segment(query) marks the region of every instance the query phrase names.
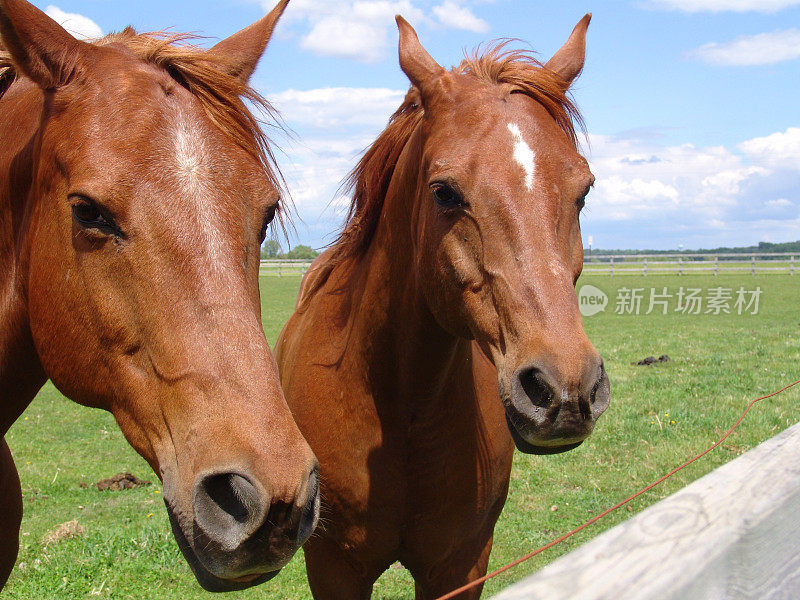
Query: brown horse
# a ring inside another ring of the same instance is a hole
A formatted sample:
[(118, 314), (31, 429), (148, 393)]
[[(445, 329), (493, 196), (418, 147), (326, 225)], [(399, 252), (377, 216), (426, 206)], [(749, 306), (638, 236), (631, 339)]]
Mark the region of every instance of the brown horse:
[[(524, 453), (554, 453), (574, 448), (588, 436), (609, 402), (609, 384), (600, 357), (584, 334), (574, 286), (583, 266), (579, 216), (594, 176), (577, 150), (573, 119), (580, 119), (566, 92), (583, 67), (588, 14), (555, 56), (544, 66), (522, 52), (504, 52), (502, 44), (446, 73), (421, 46), (413, 29), (400, 16), (400, 65), (414, 86), (387, 128), (367, 152), (351, 176), (355, 201), (340, 240), (317, 260), (303, 281), (296, 311), (281, 334), (276, 351), (284, 390), (293, 414), (320, 461), (324, 524), (305, 546), (308, 576), (315, 599), (368, 599), (373, 582), (394, 560), (400, 560), (415, 577), (417, 598), (434, 598), (486, 573), (494, 526), (506, 499), (514, 443)], [(461, 597), (478, 597), (480, 587)]]
[[(212, 590), (241, 589), (266, 580), (284, 566), (314, 527), (318, 510), (316, 460), (293, 420), (280, 387), (277, 370), (261, 328), (258, 277), (260, 243), (280, 201), (279, 187), (266, 140), (244, 100), (264, 103), (247, 83), (288, 0), (284, 0), (266, 17), (206, 51), (159, 36), (137, 34), (129, 29), (92, 44), (77, 40), (25, 0), (0, 0), (0, 31), (5, 48), (0, 59), (0, 438), (26, 407), (49, 376), (66, 396), (84, 405), (111, 410), (130, 444), (145, 458), (163, 481), (164, 498), (178, 544), (203, 587)], [(7, 444), (0, 444), (0, 584), (5, 582), (16, 558), (21, 509), (20, 484)]]

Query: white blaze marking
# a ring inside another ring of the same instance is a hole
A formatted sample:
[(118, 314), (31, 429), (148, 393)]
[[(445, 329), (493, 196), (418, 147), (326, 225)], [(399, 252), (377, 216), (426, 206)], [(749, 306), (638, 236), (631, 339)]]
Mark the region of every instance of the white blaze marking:
[(178, 175), (188, 183), (195, 184), (204, 162), (208, 159), (204, 145), (202, 135), (198, 127), (187, 119), (181, 117), (175, 131), (175, 159), (177, 163)]
[(525, 185), (529, 191), (533, 191), (533, 184), (535, 169), (535, 153), (524, 140), (518, 125), (509, 122), (508, 128), (514, 139), (514, 150), (513, 157), (523, 169), (525, 173)]
[(220, 231), (220, 217), (213, 201), (209, 175), (214, 166), (214, 160), (205, 141), (205, 134), (201, 126), (179, 109), (174, 128), (172, 169), (182, 192), (182, 202), (186, 202), (195, 208), (191, 212), (197, 218), (192, 233), (197, 239), (197, 243), (209, 260), (212, 272), (219, 273), (220, 257), (229, 251)]

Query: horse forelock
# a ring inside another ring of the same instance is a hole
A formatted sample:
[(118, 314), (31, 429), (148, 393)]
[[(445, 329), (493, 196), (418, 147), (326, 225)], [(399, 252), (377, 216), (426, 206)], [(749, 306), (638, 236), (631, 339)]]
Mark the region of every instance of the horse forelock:
[(457, 74), (471, 75), (483, 81), (503, 87), (508, 94), (521, 93), (531, 98), (543, 106), (576, 148), (578, 140), (576, 124), (582, 133), (586, 129), (580, 112), (569, 94), (569, 84), (539, 61), (530, 50), (507, 50), (506, 47), (516, 40), (510, 39), (503, 39), (490, 44), (483, 51), (480, 47), (464, 59), (453, 72)]
[[(332, 245), (331, 252), (320, 268), (314, 284), (303, 297), (308, 300), (324, 282), (327, 273), (344, 260), (361, 255), (368, 247), (375, 233), (388, 188), (403, 150), (421, 121), (424, 111), (417, 89), (413, 87), (391, 119), (387, 127), (367, 150), (341, 187), (352, 193), (351, 202), (343, 229)], [(449, 72), (454, 75), (473, 77), (484, 83), (501, 87), (506, 94), (520, 93), (530, 97), (545, 108), (573, 145), (577, 147), (576, 125), (585, 132), (582, 116), (570, 97), (568, 83), (549, 70), (528, 51), (505, 49), (514, 40), (500, 40), (483, 48), (479, 47)]]

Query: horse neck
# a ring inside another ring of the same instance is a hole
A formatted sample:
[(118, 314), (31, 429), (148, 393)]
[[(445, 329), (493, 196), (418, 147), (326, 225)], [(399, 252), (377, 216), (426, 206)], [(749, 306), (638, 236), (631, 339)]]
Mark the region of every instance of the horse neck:
[(26, 290), (29, 241), (28, 228), (31, 213), (30, 194), (34, 169), (35, 146), (42, 107), (42, 94), (28, 81), (22, 80), (14, 83), (0, 99), (0, 139), (4, 140), (0, 147), (0, 437), (22, 412), (46, 379), (33, 346), (28, 319)]
[[(384, 203), (378, 227), (367, 251), (353, 266), (354, 282), (362, 281), (356, 285), (358, 300), (352, 304), (353, 331), (361, 342), (370, 372), (386, 370), (384, 381), (393, 381), (395, 399), (420, 398), (429, 403), (442, 395), (438, 393), (455, 378), (465, 378), (465, 367), (470, 364), (471, 342), (452, 335), (440, 326), (430, 311), (413, 265), (414, 241), (412, 237), (417, 168), (405, 169), (399, 163)], [(416, 162), (412, 151), (403, 153), (401, 161)]]

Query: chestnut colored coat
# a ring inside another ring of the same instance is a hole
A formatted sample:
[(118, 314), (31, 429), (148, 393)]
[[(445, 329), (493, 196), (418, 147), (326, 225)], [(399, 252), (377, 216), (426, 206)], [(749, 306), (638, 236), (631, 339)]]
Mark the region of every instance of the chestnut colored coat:
[(265, 104), (247, 83), (288, 0), (283, 0), (261, 20), (206, 51), (185, 44), (187, 37), (136, 34), (131, 28), (92, 43), (78, 40), (26, 0), (0, 0), (0, 403), (0, 589), (5, 583), (16, 559), (22, 508), (20, 482), (4, 435), (48, 378), (68, 397), (84, 405), (111, 410), (130, 444), (146, 459), (163, 483), (163, 496), (177, 542), (201, 585), (215, 591), (242, 589), (271, 578), (287, 563), (315, 526), (318, 505), (316, 460), (289, 413), (261, 324), (258, 280), (259, 250), (267, 226), (277, 210), (280, 194), (265, 138), (244, 100)]
[[(435, 598), (486, 573), (494, 526), (506, 499), (514, 444), (525, 452), (550, 453), (572, 449), (586, 438), (608, 403), (608, 382), (599, 356), (583, 332), (574, 286), (583, 262), (578, 216), (593, 177), (576, 148), (571, 116), (578, 116), (565, 93), (582, 66), (587, 17), (576, 28), (568, 44), (544, 67), (523, 53), (502, 51), (502, 45), (446, 73), (424, 50), (411, 27), (400, 17), (400, 65), (415, 85), (385, 131), (369, 149), (352, 176), (354, 204), (340, 241), (317, 259), (303, 281), (296, 310), (282, 332), (276, 350), (284, 390), (293, 415), (320, 462), (323, 503), (320, 528), (304, 547), (311, 589), (316, 599), (368, 599), (375, 579), (399, 559), (415, 577), (417, 598)], [(480, 585), (460, 597), (478, 597)]]

